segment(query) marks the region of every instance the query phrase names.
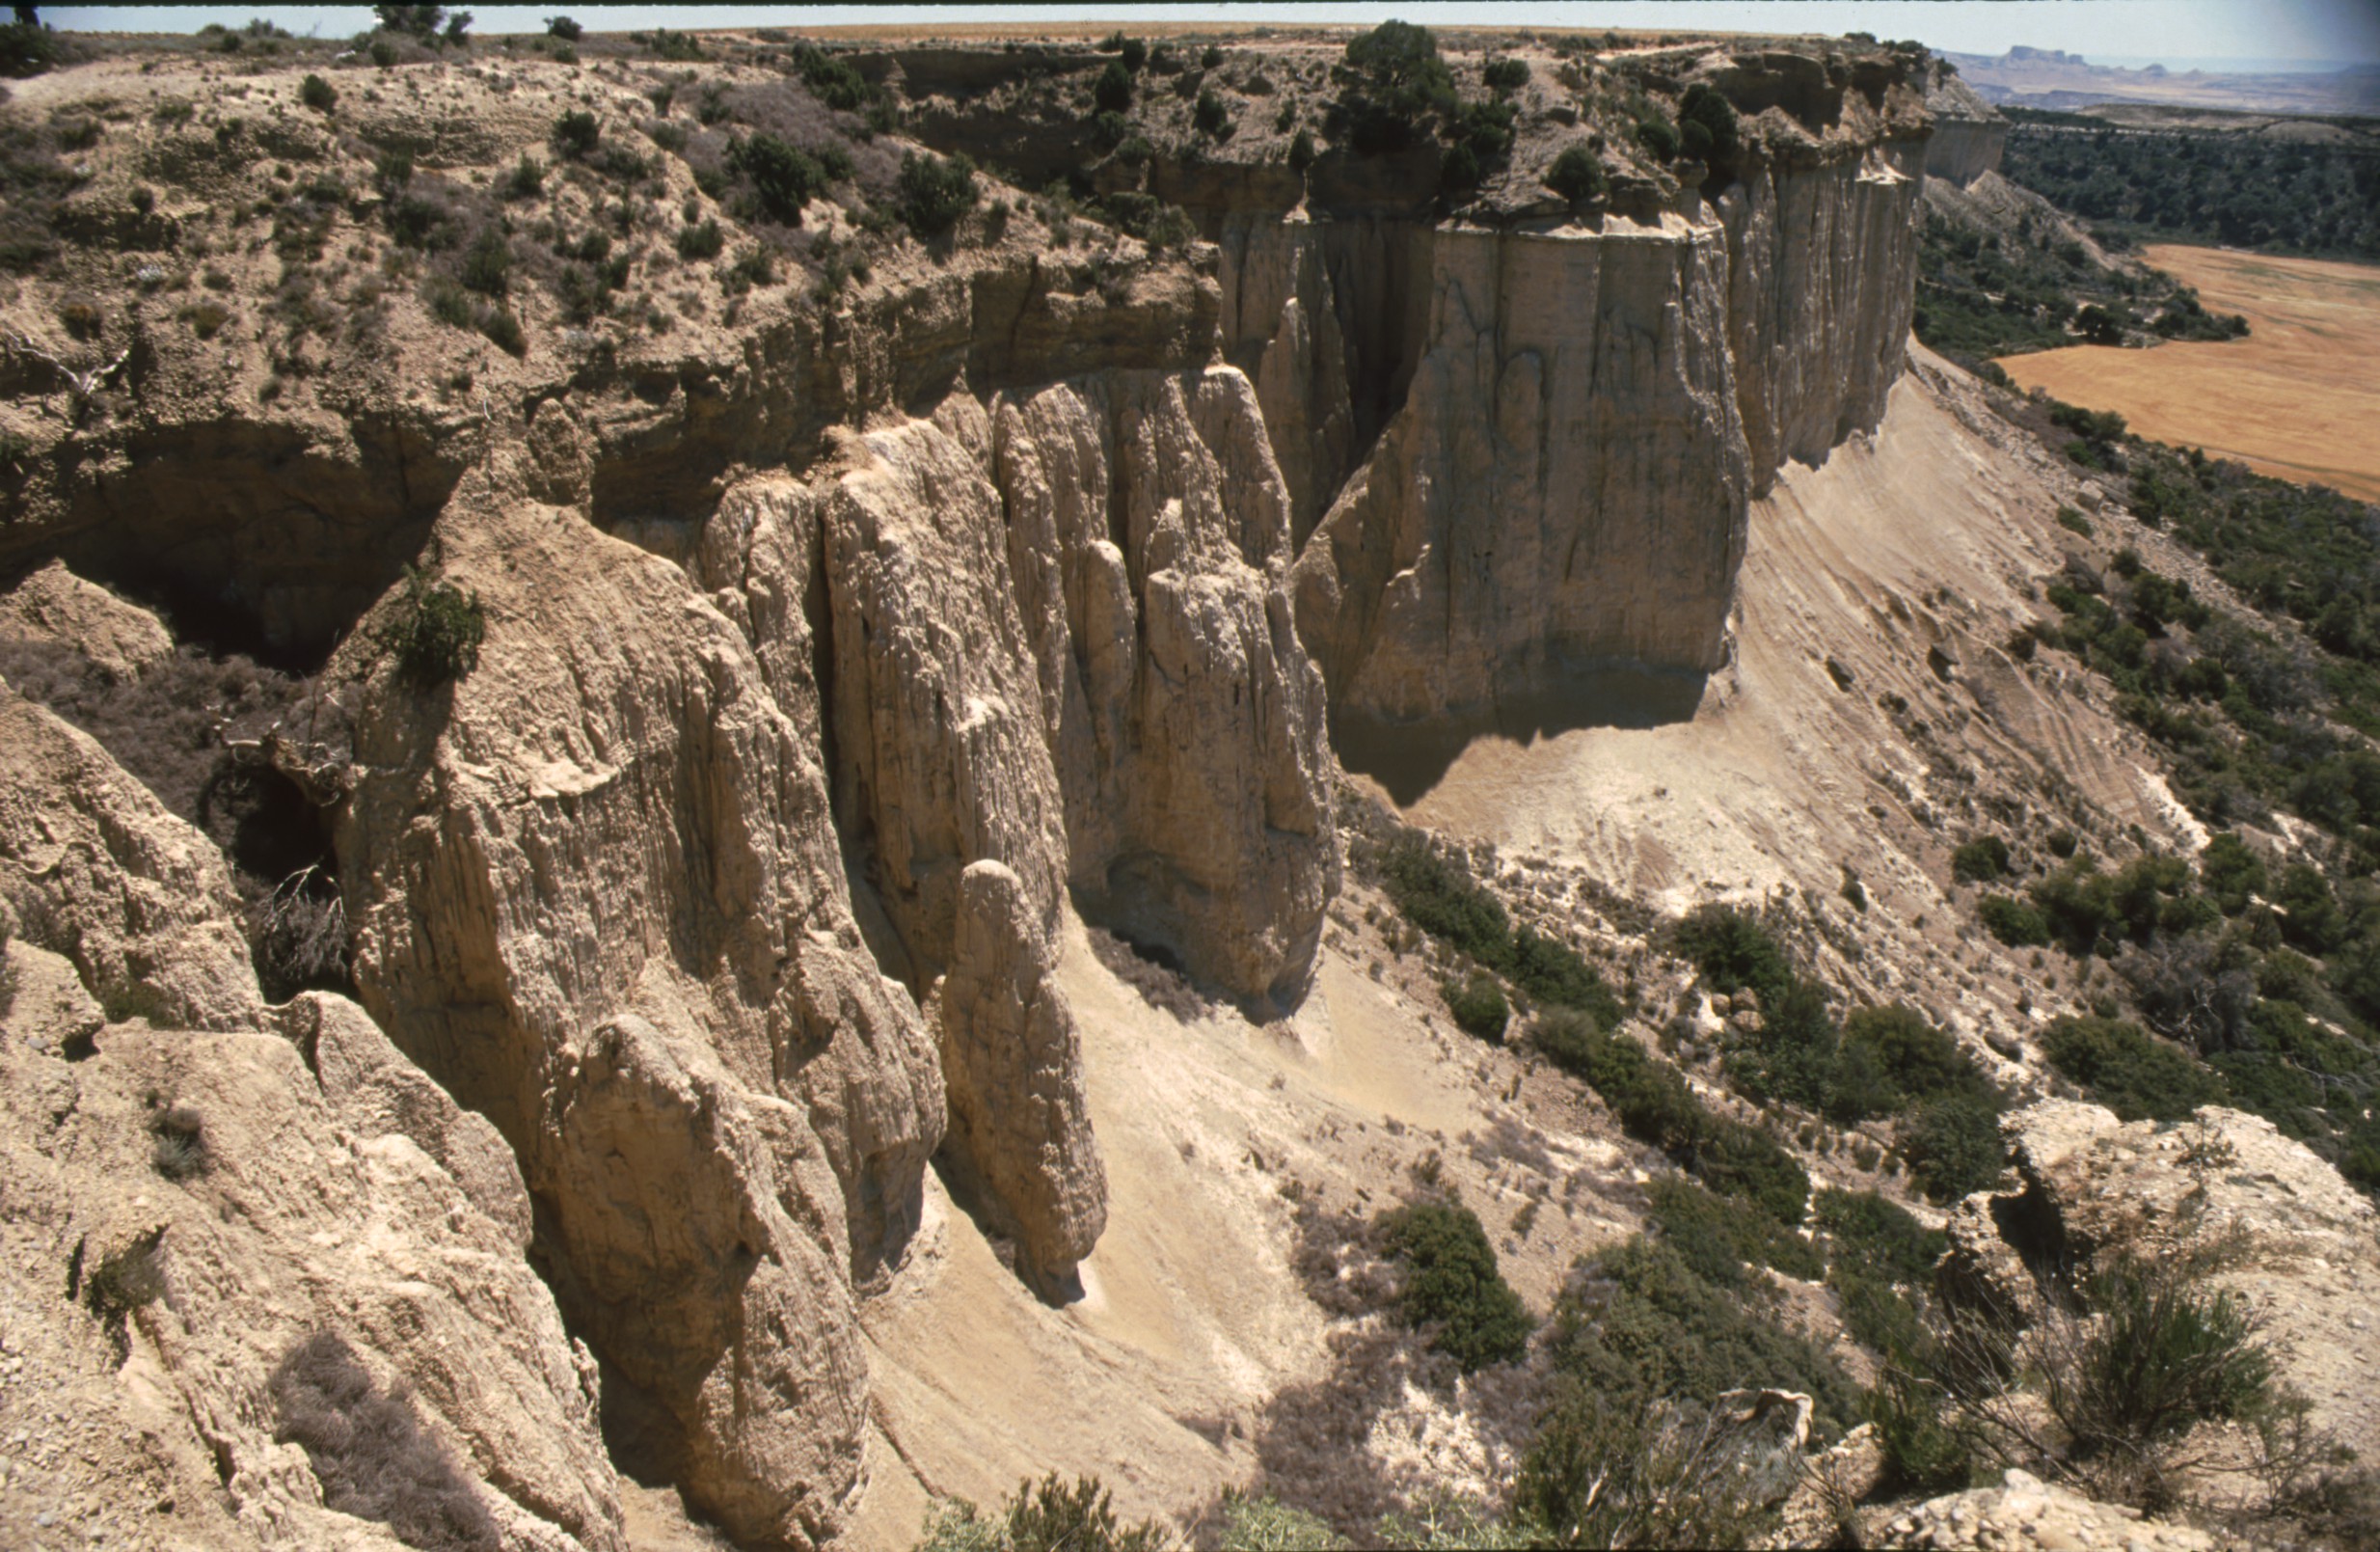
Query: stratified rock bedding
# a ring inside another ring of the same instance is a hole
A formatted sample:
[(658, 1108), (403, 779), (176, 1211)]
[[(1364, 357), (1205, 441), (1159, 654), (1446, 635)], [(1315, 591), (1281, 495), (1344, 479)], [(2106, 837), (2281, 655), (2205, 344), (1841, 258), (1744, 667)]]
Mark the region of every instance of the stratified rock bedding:
[[(1350, 158), (1312, 184), (1278, 159), (1158, 170), (1220, 243), (1180, 258), (1127, 240), (1082, 267), (1014, 239), (943, 247), (843, 300), (619, 341), (557, 328), (503, 359), (437, 334), (332, 362), (339, 394), (240, 387), (176, 333), (143, 413), (90, 426), (72, 478), (43, 446), (0, 562), (68, 558), (127, 578), (156, 566), (277, 652), (319, 652), (355, 703), (353, 768), (324, 789), (361, 1006), (326, 992), (263, 1003), (224, 858), (75, 730), (0, 688), (0, 850), (23, 1005), (1, 1054), (6, 1252), (42, 1270), (154, 1248), (163, 1292), (127, 1312), (9, 1289), (0, 1332), (99, 1427), (81, 1465), (53, 1451), (0, 1517), (137, 1479), (200, 1544), (380, 1545), (377, 1530), (326, 1508), (301, 1450), (276, 1438), (267, 1380), (283, 1354), (327, 1329), (480, 1482), (506, 1546), (613, 1549), (625, 1540), (612, 1456), (757, 1547), (832, 1540), (866, 1479), (871, 1393), (860, 1318), (918, 1229), (932, 1158), (1045, 1297), (1067, 1298), (1107, 1218), (1107, 1178), (1085, 1099), (1081, 1032), (1055, 972), (1070, 909), (1260, 1016), (1293, 1012), (1312, 981), (1340, 864), (1326, 715), (1411, 723), (1529, 698), (1601, 664), (1705, 672), (1722, 662), (1748, 503), (1789, 459), (1814, 460), (1880, 416), (1906, 340), (1923, 121), (1907, 82), (1715, 48), (1690, 68), (1758, 100), (1766, 150), (1671, 204), (1478, 225), (1438, 219), (1436, 157)], [(0, 630), (79, 645), (109, 673), (134, 674), (172, 644), (159, 622), (56, 567), (11, 593)], [(351, 124), (450, 169), (537, 152), (550, 119), (514, 101), (434, 124), (340, 76)], [(389, 645), (419, 564), (484, 613), (476, 666), (435, 686), (399, 673)], [(209, 1167), (171, 1182), (156, 1174), (154, 1116), (183, 1105), (203, 1120)], [(203, 156), (211, 198), (245, 176), (161, 119), (124, 135), (149, 158)], [(276, 156), (333, 158), (346, 143), (274, 116)], [(436, 404), (401, 379), (436, 369)]]

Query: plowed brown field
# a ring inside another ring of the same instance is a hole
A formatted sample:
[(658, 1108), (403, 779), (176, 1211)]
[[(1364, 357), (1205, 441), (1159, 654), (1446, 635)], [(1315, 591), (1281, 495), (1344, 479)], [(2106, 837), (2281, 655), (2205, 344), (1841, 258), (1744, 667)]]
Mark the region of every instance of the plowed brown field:
[(2170, 343), (2145, 350), (2087, 345), (2003, 359), (2000, 364), (2018, 384), (2089, 408), (2118, 411), (2140, 435), (2238, 460), (2266, 474), (2328, 486), (2368, 500), (2380, 500), (2380, 268), (2178, 246), (2148, 248), (2149, 261), (2196, 288), (2208, 311), (2245, 314), (2253, 332), (2241, 341)]

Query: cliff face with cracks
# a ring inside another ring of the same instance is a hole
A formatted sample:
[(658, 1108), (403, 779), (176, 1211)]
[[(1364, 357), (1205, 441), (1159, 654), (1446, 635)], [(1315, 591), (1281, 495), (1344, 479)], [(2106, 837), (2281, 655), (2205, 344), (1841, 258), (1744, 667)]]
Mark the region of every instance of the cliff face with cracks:
[[(1225, 239), (1226, 330), (1237, 322), (1284, 467), (1299, 471), (1314, 526), (1293, 572), (1300, 635), (1329, 678), (1334, 718), (1401, 723), (1524, 707), (1583, 671), (1614, 667), (1704, 673), (1719, 665), (1747, 506), (1788, 460), (1818, 462), (1848, 434), (1876, 425), (1899, 368), (1910, 315), (1922, 140), (1884, 140), (1839, 126), (1674, 211), (1520, 230), (1421, 229), (1376, 221), (1361, 237), (1312, 222), (1232, 222)], [(1323, 472), (1359, 439), (1366, 379), (1397, 406), (1325, 505)], [(1374, 253), (1366, 295), (1342, 295), (1351, 247)]]
[[(83, 457), (26, 482), (0, 561), (66, 559), (130, 585), (166, 528), (179, 579), (269, 648), (322, 651), (354, 709), (356, 747), (327, 811), (369, 1041), (352, 1005), (270, 1011), (246, 972), (223, 871), (177, 829), (115, 825), (123, 778), (99, 750), (24, 706), (6, 712), (45, 765), (0, 804), (11, 893), (72, 919), (66, 961), (114, 1016), (133, 984), (153, 993), (151, 1021), (286, 1040), (415, 1177), (463, 1202), (473, 1241), (528, 1243), (518, 1381), (536, 1463), (508, 1499), (585, 1546), (616, 1544), (615, 1497), (591, 1430), (636, 1475), (668, 1479), (745, 1544), (808, 1547), (833, 1537), (859, 1484), (869, 1380), (856, 1314), (905, 1250), (931, 1163), (1044, 1296), (1066, 1297), (1106, 1221), (1106, 1178), (1084, 1101), (1080, 1031), (1052, 972), (1069, 909), (1259, 1011), (1295, 1005), (1312, 972), (1339, 861), (1324, 721), (1433, 722), (1529, 700), (1600, 665), (1697, 672), (1720, 661), (1747, 503), (1789, 458), (1814, 459), (1878, 416), (1907, 329), (1910, 207), (1923, 142), (1850, 77), (1757, 102), (1768, 67), (1736, 65), (1760, 146), (1718, 186), (1618, 201), (1601, 216), (1441, 220), (1433, 159), (1333, 156), (1303, 180), (1280, 163), (1162, 162), (1148, 176), (1193, 206), (1213, 244), (1176, 259), (1126, 240), (1094, 261), (1021, 236), (943, 250), (854, 295), (726, 327), (478, 358), (470, 396), (388, 400), (448, 358), (377, 361), (349, 390), (378, 406), (166, 392), (205, 366), (166, 351), (139, 412), (86, 426)], [(387, 646), (396, 565), (414, 555), (486, 610), (477, 667), (432, 690), (400, 677)], [(240, 481), (188, 449), (230, 414), (273, 458), (270, 478)], [(372, 1350), (445, 1405), (436, 1368), (392, 1337)], [(484, 153), (507, 165), (538, 124), (497, 119)], [(307, 1086), (284, 1058), (254, 1058), (280, 1091)], [(160, 467), (145, 505), (127, 484), (146, 460)]]

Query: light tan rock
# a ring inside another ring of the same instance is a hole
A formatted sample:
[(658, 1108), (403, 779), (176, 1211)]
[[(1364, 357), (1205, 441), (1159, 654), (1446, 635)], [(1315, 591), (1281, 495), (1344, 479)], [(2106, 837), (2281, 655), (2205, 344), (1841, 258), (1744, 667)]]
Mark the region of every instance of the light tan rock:
[[(72, 963), (60, 955), (19, 939), (6, 941), (0, 960), (8, 978), (5, 997), (0, 997), (0, 1012), (9, 1037), (48, 1054), (81, 1054), (106, 1023), (103, 1012), (83, 984)], [(6, 902), (0, 902), (0, 913), (6, 912)]]
[[(522, 1258), (517, 1229), (483, 1214), (465, 1186), (411, 1139), (319, 1088), (293, 1044), (273, 1033), (191, 1034), (113, 1026), (78, 1063), (0, 1041), (0, 1169), (10, 1183), (0, 1251), (19, 1273), (0, 1282), (0, 1338), (14, 1371), (0, 1391), (0, 1427), (18, 1441), (0, 1516), (0, 1541), (35, 1546), (118, 1517), (110, 1541), (132, 1545), (391, 1547), (386, 1528), (328, 1512), (305, 1452), (277, 1442), (270, 1376), (292, 1348), (321, 1329), (346, 1341), (385, 1393), (401, 1390), (500, 1522), (507, 1549), (624, 1549), (613, 1476), (599, 1435), (595, 1364), (565, 1333), (552, 1296)], [(152, 1164), (153, 1121), (170, 1107), (199, 1120), (205, 1168), (171, 1178)], [(110, 1302), (107, 1266), (141, 1245), (152, 1246), (156, 1295), (144, 1302)]]
[(429, 693), (398, 681), (359, 630), (341, 665), (368, 676), (358, 720), (359, 780), (337, 828), (363, 999), (396, 1046), (504, 1134), (534, 1199), (561, 1303), (615, 1375), (658, 1465), (744, 1540), (809, 1545), (831, 1537), (859, 1469), (866, 1368), (852, 1319), (852, 1285), (897, 1255), (915, 1222), (921, 1170), (942, 1132), (943, 1091), (929, 1034), (908, 995), (879, 973), (852, 918), (824, 770), (744, 635), (674, 564), (594, 531), (577, 512), (536, 505), (516, 459), (468, 478), (438, 529), (446, 574), (480, 595), (489, 620), (477, 671)]
[(2008, 120), (1955, 73), (1947, 73), (1942, 62), (1936, 62), (1928, 77), (1926, 105), (1934, 122), (1933, 133), (1927, 142), (1925, 171), (1928, 179), (1940, 179), (1963, 188), (1998, 168), (2008, 133)]
[(1527, 697), (1570, 670), (1614, 660), (1686, 669), (1713, 668), (1744, 541), (1744, 510), (1753, 483), (1728, 347), (1727, 242), (1717, 222), (1644, 228), (1615, 220), (1602, 233), (1439, 231), (1427, 245), (1427, 320), (1405, 401), (1363, 470), (1350, 478), (1302, 552), (1296, 573), (1299, 630), (1331, 682), (1334, 712), (1401, 722)]
[(2109, 1253), (2156, 1261), (2188, 1254), (2209, 1258), (2205, 1286), (2230, 1290), (2261, 1318), (2278, 1378), (2310, 1400), (2312, 1420), (2345, 1439), (2368, 1438), (2380, 1425), (2380, 1400), (2363, 1380), (2380, 1361), (2380, 1332), (2366, 1317), (2369, 1288), (2380, 1275), (2380, 1213), (2325, 1160), (2258, 1116), (2209, 1105), (2179, 1127), (2143, 1121), (2126, 1124), (2099, 1105), (2054, 1100), (2038, 1103), (2004, 1119), (2019, 1191), (1971, 1198), (1951, 1220), (1956, 1265), (1962, 1238), (1978, 1242), (1977, 1262), (1993, 1254), (1979, 1233), (1961, 1228), (1996, 1222), (2007, 1249), (2081, 1266)]
[(1073, 1268), (1094, 1247), (1106, 1222), (1106, 1180), (1086, 1105), (1079, 1038), (1070, 1005), (1055, 978), (1058, 947), (1022, 881), (1005, 865), (985, 859), (971, 864), (961, 874), (953, 965), (935, 999), (951, 1122), (944, 1148), (960, 1189), (989, 1198), (1018, 1246), (1021, 1275), (1046, 1296), (1062, 1296), (1077, 1285)]
[(0, 640), (41, 640), (73, 647), (117, 681), (131, 679), (151, 664), (174, 655), (173, 638), (154, 614), (74, 574), (61, 561), (53, 561), (33, 571), (0, 596)]
[(258, 1027), (264, 1012), (228, 868), (216, 847), (114, 763), (93, 739), (4, 687), (0, 689), (0, 888), (12, 896), (25, 939), (68, 956), (92, 994), (115, 1018), (146, 1016), (163, 1025), (219, 1029)]
[[(1717, 668), (1744, 543), (1745, 507), (1789, 458), (1816, 462), (1852, 431), (1875, 427), (1901, 367), (1909, 315), (1919, 150), (1847, 108), (1841, 128), (1792, 160), (1757, 165), (1687, 212), (1535, 231), (1422, 231), (1381, 242), (1393, 289), (1370, 302), (1371, 361), (1348, 379), (1402, 398), (1363, 466), (1350, 474), (1301, 552), (1295, 575), (1299, 631), (1331, 683), (1334, 714), (1399, 724), (1447, 714), (1534, 718), (1538, 698), (1611, 665), (1697, 673)], [(1230, 261), (1268, 274), (1299, 272), (1277, 256), (1285, 240), (1226, 244), (1225, 292), (1248, 310), (1279, 286), (1241, 281)], [(1336, 299), (1344, 335), (1346, 298), (1304, 295), (1307, 313)]]
[(278, 1027), (303, 1053), (325, 1094), (337, 1102), (344, 1124), (366, 1133), (403, 1134), (436, 1160), (453, 1179), (478, 1211), (509, 1233), (524, 1251), (531, 1240), (532, 1210), (515, 1159), (500, 1135), (486, 1118), (465, 1109), (401, 1053), (358, 1004), (335, 994), (307, 992), (273, 1011)]
[(1915, 1506), (1896, 1507), (1889, 1516), (1869, 1514), (1871, 1537), (1861, 1544), (1891, 1548), (2005, 1546), (2023, 1552), (2080, 1552), (2086, 1548), (2144, 1547), (2163, 1552), (2211, 1552), (2220, 1543), (2206, 1533), (2187, 1525), (2144, 1518), (2127, 1507), (2098, 1503), (2043, 1482), (2023, 1470), (2010, 1469), (2003, 1484), (1939, 1497)]
[(960, 870), (988, 858), (1015, 871), (1040, 929), (1053, 925), (1065, 897), (1067, 835), (1057, 778), (1041, 722), (1036, 667), (1011, 584), (999, 494), (987, 476), (989, 433), (983, 410), (970, 398), (955, 395), (937, 420), (843, 439), (844, 464), (825, 496), (822, 518), (834, 667), (832, 697), (839, 809), (858, 832), (870, 881), (902, 939), (901, 972), (918, 992), (951, 961)]
[(1236, 369), (1189, 374), (1113, 373), (994, 401), (994, 476), (1008, 509), (1011, 572), (1041, 674), (1041, 703), (1064, 799), (1073, 893), (1088, 916), (1175, 954), (1194, 974), (1244, 996), (1292, 1001), (1311, 970), (1325, 905), (1338, 884), (1321, 681), (1297, 636), (1283, 583), (1290, 512), (1251, 385)]

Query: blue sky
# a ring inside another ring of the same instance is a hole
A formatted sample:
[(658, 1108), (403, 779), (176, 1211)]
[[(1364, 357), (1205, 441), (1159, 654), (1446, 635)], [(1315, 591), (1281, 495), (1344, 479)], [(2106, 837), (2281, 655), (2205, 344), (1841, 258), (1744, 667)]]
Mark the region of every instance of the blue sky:
[[(542, 32), (544, 16), (565, 10), (591, 30), (881, 22), (987, 21), (1036, 18), (1145, 22), (1198, 19), (1373, 23), (1391, 14), (1433, 25), (1489, 24), (1710, 28), (1745, 31), (1839, 33), (1860, 29), (1887, 39), (1911, 38), (1937, 49), (1996, 54), (2015, 43), (2070, 50), (2101, 63), (2213, 67), (2216, 63), (2330, 65), (2380, 62), (2380, 4), (2373, 0), (1623, 0), (1523, 5), (1504, 3), (1343, 4), (679, 7), (576, 5), (553, 0), (542, 6), (473, 6), (478, 33)], [(300, 35), (347, 37), (371, 25), (368, 6), (230, 5), (203, 7), (42, 7), (43, 19), (66, 30), (194, 31), (203, 23), (264, 16)]]

